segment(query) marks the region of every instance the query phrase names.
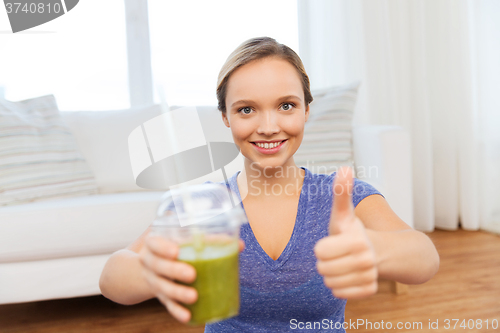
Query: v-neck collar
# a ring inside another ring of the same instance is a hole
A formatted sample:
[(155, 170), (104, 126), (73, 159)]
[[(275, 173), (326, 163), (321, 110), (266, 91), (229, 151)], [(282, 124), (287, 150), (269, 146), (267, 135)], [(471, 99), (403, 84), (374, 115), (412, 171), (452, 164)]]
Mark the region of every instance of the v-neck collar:
[[(245, 233), (249, 236), (246, 242), (250, 242), (252, 246), (247, 246), (250, 248), (255, 248), (258, 254), (268, 265), (271, 271), (277, 270), (279, 268), (289, 259), (297, 240), (297, 238), (301, 233), (304, 222), (304, 216), (307, 216), (308, 201), (309, 193), (308, 193), (311, 174), (309, 170), (304, 167), (299, 167), (305, 171), (305, 173), (300, 195), (295, 223), (292, 234), (285, 248), (277, 259), (273, 260), (264, 250), (256, 238), (249, 223), (242, 224), (242, 234)], [(241, 171), (239, 171), (229, 179), (229, 184), (230, 188), (237, 196), (240, 201), (240, 205), (244, 209), (237, 182), (237, 177)]]

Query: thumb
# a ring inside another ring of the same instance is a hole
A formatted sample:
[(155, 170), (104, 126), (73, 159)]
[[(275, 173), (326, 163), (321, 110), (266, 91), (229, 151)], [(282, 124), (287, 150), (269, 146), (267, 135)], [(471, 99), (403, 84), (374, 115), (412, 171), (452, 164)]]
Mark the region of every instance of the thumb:
[(352, 201), (352, 193), (354, 181), (352, 175), (352, 171), (350, 167), (341, 167), (336, 173), (333, 184), (333, 200), (330, 220), (329, 231), (330, 234), (337, 234), (343, 231), (350, 223), (354, 214), (354, 209)]

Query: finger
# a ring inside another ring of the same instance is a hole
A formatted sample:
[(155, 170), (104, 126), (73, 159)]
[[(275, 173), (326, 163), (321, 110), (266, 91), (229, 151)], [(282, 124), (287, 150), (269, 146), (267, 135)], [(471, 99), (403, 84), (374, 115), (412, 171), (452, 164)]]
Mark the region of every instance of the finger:
[(166, 259), (157, 256), (151, 252), (146, 251), (142, 253), (140, 258), (143, 265), (150, 270), (159, 275), (175, 280), (181, 281), (187, 283), (191, 283), (195, 281), (196, 275), (196, 271), (193, 266), (183, 262)]
[(174, 282), (164, 278), (159, 277), (157, 281), (157, 289), (159, 293), (164, 295), (173, 300), (188, 304), (193, 304), (198, 299), (198, 294), (195, 288), (178, 284)]
[(332, 291), (334, 296), (338, 298), (349, 299), (353, 300), (354, 299), (359, 299), (368, 297), (377, 293), (378, 287), (378, 282), (374, 282), (368, 284), (339, 289)]
[(241, 252), (245, 249), (245, 245), (244, 241), (240, 239), (239, 242), (239, 252)]
[(334, 290), (363, 285), (372, 283), (376, 281), (378, 277), (378, 274), (376, 268), (371, 268), (366, 270), (358, 272), (343, 275), (339, 276), (324, 276), (324, 284), (329, 288)]
[(346, 255), (360, 253), (369, 250), (369, 245), (361, 234), (341, 234), (339, 235), (334, 235), (322, 238), (315, 244), (314, 251), (318, 260), (332, 260)]
[(172, 299), (178, 301), (188, 304), (191, 304), (197, 301), (198, 295), (197, 290), (191, 287), (178, 284), (168, 279), (159, 276), (150, 271), (145, 273), (145, 277), (148, 284), (153, 293), (157, 296), (162, 295)]
[(187, 323), (191, 319), (191, 315), (190, 311), (176, 302), (164, 296), (160, 296), (157, 298), (161, 301), (160, 302), (164, 304), (166, 308), (173, 317), (177, 320), (183, 323)]
[(351, 253), (350, 244), (350, 239), (341, 235), (336, 235), (332, 236), (325, 237), (319, 240), (314, 247), (314, 251), (315, 255), (318, 260), (330, 260), (338, 258), (347, 255)]
[(145, 243), (149, 250), (159, 256), (171, 259), (176, 259), (178, 255), (179, 249), (178, 245), (172, 242), (167, 240), (161, 236), (155, 235), (148, 235), (146, 238)]
[(354, 208), (352, 202), (353, 177), (351, 168), (347, 167), (341, 167), (336, 173), (333, 184), (333, 199), (331, 216), (330, 221), (330, 234), (336, 234), (341, 232), (348, 223), (351, 216), (354, 215)]
[(337, 259), (324, 261), (319, 260), (316, 266), (318, 273), (324, 276), (340, 276), (348, 274), (355, 272), (362, 271), (376, 267), (376, 262), (372, 255), (368, 251), (367, 253), (348, 255)]

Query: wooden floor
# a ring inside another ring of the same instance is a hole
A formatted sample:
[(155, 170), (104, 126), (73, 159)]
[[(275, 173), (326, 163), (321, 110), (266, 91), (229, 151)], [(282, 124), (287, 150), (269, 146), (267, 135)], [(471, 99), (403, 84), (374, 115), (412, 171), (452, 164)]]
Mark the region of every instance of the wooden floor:
[[(429, 235), (436, 246), (441, 258), (439, 272), (428, 282), (422, 285), (415, 285), (409, 286), (407, 295), (397, 295), (389, 291), (388, 284), (382, 284), (380, 292), (376, 295), (361, 301), (348, 301), (346, 309), (346, 321), (361, 319), (373, 322), (390, 321), (394, 328), (398, 322), (422, 322), (422, 329), (392, 329), (401, 332), (500, 332), (500, 236), (481, 232), (460, 231), (435, 231)], [(483, 326), (480, 330), (469, 321), (470, 328), (459, 327), (465, 318), (465, 326), (469, 319), (482, 320)], [(351, 332), (385, 332), (385, 330), (372, 330), (360, 327), (356, 330), (347, 330)], [(438, 330), (429, 330), (429, 321), (434, 322), (438, 321)], [(495, 318), (499, 324), (496, 330), (491, 328), (491, 322)], [(445, 329), (446, 319), (450, 319), (450, 329)], [(452, 319), (460, 319), (454, 330), (453, 325), (457, 322)], [(490, 328), (486, 329), (486, 322), (487, 318)]]
[[(357, 327), (352, 326), (347, 332), (387, 332), (387, 321), (393, 325), (392, 332), (500, 332), (500, 325), (496, 330), (491, 327), (492, 320), (496, 319), (500, 323), (500, 236), (481, 232), (470, 232), (461, 230), (452, 232), (436, 231), (429, 235), (436, 245), (441, 257), (440, 271), (433, 279), (424, 285), (410, 286), (407, 294), (397, 295), (391, 292), (389, 283), (381, 282), (378, 294), (367, 299), (359, 301), (348, 301), (346, 311), (346, 322), (372, 322), (372, 328), (361, 325)], [(0, 306), (0, 333), (22, 332), (26, 333), (79, 332), (121, 332), (125, 333), (140, 332), (203, 332), (203, 328), (192, 328), (177, 324), (156, 299), (132, 306), (124, 306), (116, 304), (100, 296), (58, 300)], [(445, 329), (446, 319), (460, 319), (454, 330), (454, 321), (450, 321), (451, 329)], [(438, 320), (438, 329), (429, 330), (429, 320), (434, 323)], [(418, 328), (408, 329), (413, 322), (423, 324)], [(407, 324), (407, 329), (395, 327), (398, 323)], [(477, 328), (477, 319), (482, 320), (482, 329)], [(464, 319), (469, 328), (459, 327)], [(474, 329), (469, 319), (474, 319)], [(486, 330), (486, 319), (490, 327)], [(381, 327), (383, 320), (385, 330)]]

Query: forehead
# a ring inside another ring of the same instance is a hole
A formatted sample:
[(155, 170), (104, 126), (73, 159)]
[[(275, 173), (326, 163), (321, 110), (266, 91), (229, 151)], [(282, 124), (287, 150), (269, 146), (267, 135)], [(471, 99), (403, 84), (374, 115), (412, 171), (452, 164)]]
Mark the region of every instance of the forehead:
[(241, 98), (262, 99), (279, 97), (292, 94), (303, 97), (303, 91), (301, 78), (296, 68), (286, 60), (270, 57), (253, 61), (239, 68), (232, 73), (228, 81), (227, 93), (226, 98), (228, 101)]

